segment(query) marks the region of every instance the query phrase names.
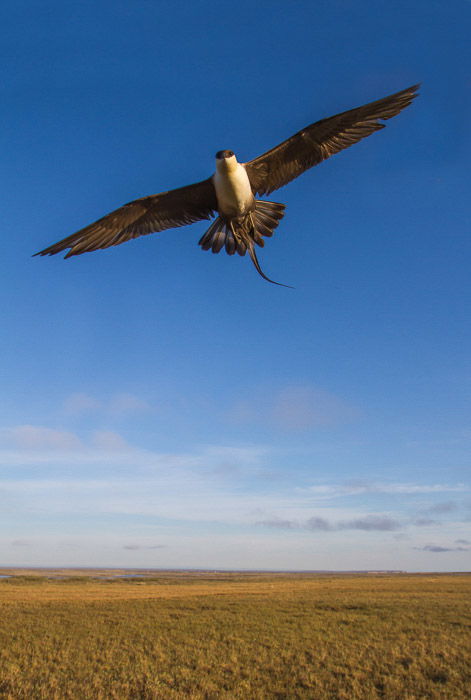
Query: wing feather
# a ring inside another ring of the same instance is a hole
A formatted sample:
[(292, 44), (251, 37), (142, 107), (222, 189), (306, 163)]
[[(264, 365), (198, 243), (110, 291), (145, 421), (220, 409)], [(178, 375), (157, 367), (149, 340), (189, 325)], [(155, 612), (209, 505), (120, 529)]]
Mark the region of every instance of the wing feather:
[(411, 103), (416, 96), (420, 85), (416, 85), (379, 100), (316, 122), (301, 130), (285, 141), (260, 156), (245, 164), (254, 195), (262, 195), (269, 194), (297, 177), (308, 169), (386, 126), (378, 120), (386, 120), (396, 115)]
[(210, 219), (217, 207), (217, 200), (212, 178), (185, 187), (137, 199), (121, 207), (75, 233), (41, 251), (35, 255), (53, 255), (70, 247), (67, 257), (117, 245), (134, 238), (170, 228), (183, 226), (204, 219)]

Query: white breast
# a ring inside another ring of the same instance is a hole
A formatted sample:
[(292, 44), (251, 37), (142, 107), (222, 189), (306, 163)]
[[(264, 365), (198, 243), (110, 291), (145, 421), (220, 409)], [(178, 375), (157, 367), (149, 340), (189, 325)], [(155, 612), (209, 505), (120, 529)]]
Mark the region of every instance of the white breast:
[(213, 180), (217, 196), (219, 213), (231, 217), (242, 216), (252, 209), (254, 199), (248, 176), (244, 166), (238, 163), (232, 168), (221, 168), (217, 167)]

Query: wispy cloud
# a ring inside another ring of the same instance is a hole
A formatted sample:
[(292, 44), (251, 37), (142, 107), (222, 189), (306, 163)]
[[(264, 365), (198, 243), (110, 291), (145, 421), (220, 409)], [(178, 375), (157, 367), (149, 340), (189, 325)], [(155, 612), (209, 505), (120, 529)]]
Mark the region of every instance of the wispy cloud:
[(428, 518), (417, 518), (417, 519), (413, 521), (413, 524), (419, 527), (436, 526), (440, 526), (441, 522), (434, 519)]
[(148, 402), (134, 395), (125, 393), (117, 394), (111, 397), (107, 405), (105, 403), (105, 406), (110, 413), (119, 416), (126, 416), (130, 414), (143, 413), (150, 411), (152, 407)]
[(73, 415), (78, 415), (98, 411), (102, 407), (102, 403), (97, 399), (83, 392), (78, 392), (70, 395), (64, 400), (64, 410), (66, 414)]
[(351, 530), (376, 531), (394, 531), (402, 528), (403, 524), (399, 521), (388, 516), (382, 515), (367, 515), (367, 516), (355, 518), (348, 520), (333, 522), (324, 517), (314, 516), (302, 522), (296, 521), (277, 519), (260, 521), (256, 524), (267, 527), (283, 529), (305, 529), (311, 531), (328, 531)]
[(438, 514), (446, 514), (458, 510), (459, 506), (455, 501), (447, 501), (445, 502), (439, 502), (427, 508), (428, 512)]
[(91, 431), (79, 437), (77, 433), (40, 426), (26, 425), (0, 429), (0, 465), (9, 467), (42, 465), (45, 469), (58, 464), (77, 467), (91, 465), (105, 469), (120, 466), (151, 471), (164, 469), (168, 471), (187, 469), (197, 471), (201, 474), (208, 473), (225, 477), (248, 470), (257, 469), (268, 452), (265, 446), (211, 446), (201, 447), (191, 452), (167, 453), (144, 449), (128, 443), (119, 432), (107, 430)]
[[(308, 553), (314, 539), (317, 551), (324, 550), (327, 561), (331, 547), (346, 551), (356, 541), (366, 541), (382, 555), (377, 543), (387, 537), (398, 548), (401, 540), (393, 541), (404, 528), (412, 536), (406, 547), (412, 562), (414, 555), (410, 545), (422, 543), (413, 540), (415, 527), (429, 526), (427, 537), (438, 539), (431, 546), (449, 547), (458, 552), (469, 546), (462, 542), (443, 543), (440, 538), (444, 531), (431, 513), (416, 508), (414, 519), (404, 505), (408, 494), (413, 501), (417, 494), (433, 494), (434, 499), (440, 498), (440, 491), (463, 491), (462, 485), (367, 481), (332, 482), (306, 487), (303, 473), (293, 470), (291, 482), (264, 479), (263, 474), (278, 468), (283, 455), (264, 445), (200, 445), (186, 451), (168, 453), (145, 449), (127, 442), (119, 431), (109, 430), (72, 432), (45, 426), (13, 426), (0, 431), (0, 463), (9, 467), (0, 483), (3, 516), (18, 523), (3, 542), (4, 551), (12, 559), (26, 561), (52, 523), (65, 522), (64, 536), (77, 532), (83, 533), (83, 542), (95, 528), (115, 537), (115, 543), (106, 550), (112, 564), (112, 552), (118, 552), (134, 564), (152, 559), (151, 549), (162, 550), (161, 560), (177, 563), (181, 536), (187, 542), (206, 535), (209, 545), (201, 545), (204, 556), (216, 535), (251, 542), (269, 543), (275, 561), (281, 548), (296, 560), (295, 550)], [(447, 536), (458, 538), (467, 534), (462, 525), (448, 523)], [(34, 542), (34, 546), (12, 544), (13, 537), (22, 540)], [(392, 507), (376, 494), (393, 494)], [(449, 503), (444, 492), (439, 503)], [(221, 543), (222, 560), (227, 555)], [(193, 555), (188, 543), (189, 562)], [(296, 543), (292, 553), (288, 543)], [(102, 556), (97, 544), (97, 559)], [(334, 500), (348, 495), (348, 500)]]
[(92, 436), (92, 444), (100, 450), (109, 450), (113, 451), (118, 450), (129, 450), (130, 446), (129, 445), (120, 434), (114, 431), (95, 431)]
[[(433, 494), (447, 492), (465, 492), (470, 490), (465, 484), (425, 484), (403, 483), (379, 482), (372, 482), (352, 480), (343, 483), (314, 485), (307, 487), (310, 492), (321, 498), (336, 498), (348, 496), (359, 496), (366, 494), (408, 495)], [(435, 512), (448, 512), (445, 510), (440, 510), (440, 508), (451, 510), (449, 502), (446, 504), (438, 504), (432, 507)]]
[(272, 408), (272, 414), (275, 421), (281, 428), (291, 430), (303, 430), (318, 427), (334, 426), (355, 420), (360, 416), (360, 411), (342, 399), (321, 389), (291, 386), (284, 389), (275, 397)]
[(400, 529), (402, 525), (399, 521), (388, 516), (376, 515), (371, 515), (364, 518), (358, 518), (350, 521), (339, 523), (339, 529), (347, 529), (371, 531), (392, 531)]
[(130, 550), (130, 551), (147, 550), (163, 549), (167, 546), (163, 544), (149, 545), (127, 544), (123, 545), (123, 549)]
[(89, 394), (82, 392), (77, 392), (68, 396), (63, 403), (64, 411), (67, 415), (74, 416), (79, 416), (93, 414), (103, 414), (119, 418), (133, 414), (144, 413), (153, 409), (148, 402), (132, 394), (126, 393), (118, 393), (111, 396), (106, 399), (99, 399)]
[(0, 444), (7, 447), (13, 447), (22, 450), (75, 450), (82, 447), (81, 441), (76, 434), (69, 431), (53, 429), (47, 427), (32, 425), (20, 425), (15, 427), (4, 428), (0, 430)]
[[(66, 434), (67, 440), (57, 440), (57, 431), (37, 429), (28, 432), (28, 440), (23, 440), (23, 432), (12, 428), (0, 449), (0, 464), (9, 468), (0, 482), (3, 512), (16, 513), (24, 512), (30, 519), (34, 513), (105, 514), (137, 515), (188, 521), (223, 521), (235, 523), (248, 522), (246, 511), (256, 509), (261, 503), (265, 511), (286, 507), (286, 499), (280, 499), (269, 494), (264, 496), (250, 495), (246, 485), (262, 468), (269, 452), (264, 446), (208, 446), (181, 453), (163, 453), (140, 449), (127, 443), (118, 433), (107, 431), (93, 432), (81, 440), (71, 432)], [(31, 432), (36, 437), (33, 442), (30, 438)]]
[(262, 424), (289, 432), (295, 432), (309, 430), (317, 428), (331, 428), (358, 420), (361, 416), (361, 411), (345, 400), (329, 392), (315, 387), (297, 386), (286, 386), (276, 392), (260, 392), (246, 400), (242, 399), (233, 405), (228, 415), (232, 421), (240, 423)]
[(260, 521), (255, 524), (271, 528), (283, 530), (286, 530), (299, 528), (299, 524), (297, 522), (280, 518), (268, 519), (270, 520)]
[(414, 547), (415, 550), (437, 553), (450, 552), (461, 552), (470, 551), (471, 547), (465, 547), (461, 546), (455, 547), (442, 546), (442, 545), (429, 544), (421, 547)]
[(308, 530), (313, 531), (326, 531), (336, 529), (329, 521), (322, 517), (315, 516), (310, 518), (306, 521), (304, 525)]

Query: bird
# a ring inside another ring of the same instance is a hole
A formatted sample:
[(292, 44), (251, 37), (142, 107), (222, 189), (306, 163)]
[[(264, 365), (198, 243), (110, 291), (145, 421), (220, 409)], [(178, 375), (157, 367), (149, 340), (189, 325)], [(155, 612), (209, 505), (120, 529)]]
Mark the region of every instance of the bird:
[(176, 189), (133, 200), (69, 236), (35, 254), (40, 256), (53, 255), (68, 249), (65, 258), (117, 245), (140, 236), (194, 223), (201, 220), (214, 220), (198, 242), (202, 249), (218, 253), (224, 248), (229, 255), (248, 253), (258, 273), (268, 282), (282, 286), (286, 286), (267, 277), (260, 266), (254, 246), (264, 247), (264, 237), (271, 237), (285, 213), (285, 204), (256, 198), (268, 195), (287, 184), (312, 167), (385, 127), (384, 121), (394, 117), (410, 104), (417, 95), (420, 83), (378, 100), (315, 122), (299, 131), (278, 145), (248, 162), (239, 162), (234, 152), (228, 149), (216, 152), (214, 174), (205, 180)]

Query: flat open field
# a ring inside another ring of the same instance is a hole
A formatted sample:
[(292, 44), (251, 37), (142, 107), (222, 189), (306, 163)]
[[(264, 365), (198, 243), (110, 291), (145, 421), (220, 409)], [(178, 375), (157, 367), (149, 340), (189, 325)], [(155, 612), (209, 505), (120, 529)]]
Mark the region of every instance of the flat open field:
[(471, 697), (471, 575), (347, 575), (144, 572), (135, 577), (110, 578), (111, 574), (122, 574), (127, 572), (57, 571), (25, 572), (1, 570), (0, 574), (16, 573), (12, 578), (0, 579), (0, 698), (33, 700), (159, 698), (257, 699), (296, 698), (348, 700), (382, 698), (405, 700), (428, 698), (457, 700)]

